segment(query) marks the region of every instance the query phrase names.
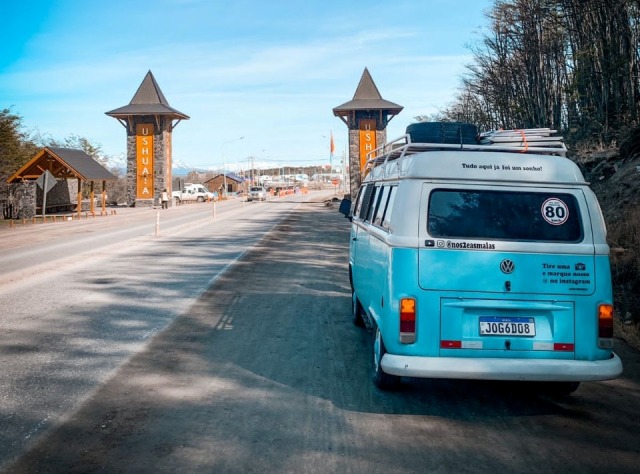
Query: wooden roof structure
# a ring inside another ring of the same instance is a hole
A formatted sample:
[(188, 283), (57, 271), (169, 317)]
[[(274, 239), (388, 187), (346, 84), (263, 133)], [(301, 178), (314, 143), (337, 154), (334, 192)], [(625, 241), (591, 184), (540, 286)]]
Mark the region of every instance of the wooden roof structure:
[(7, 179), (7, 183), (14, 183), (22, 181), (37, 180), (47, 169), (55, 178), (62, 179), (74, 178), (84, 181), (102, 181), (115, 180), (118, 178), (110, 172), (103, 166), (83, 151), (75, 149), (52, 147), (45, 147), (17, 171)]
[(353, 99), (333, 109), (334, 116), (341, 118), (347, 125), (347, 117), (356, 111), (378, 111), (387, 113), (388, 115), (395, 116), (403, 110), (403, 106), (394, 103), (383, 99), (367, 68), (365, 68), (355, 93)]
[(124, 125), (123, 121), (135, 116), (165, 116), (179, 121), (184, 119), (188, 120), (189, 116), (171, 107), (161, 90), (151, 71), (149, 70), (129, 104), (104, 113), (119, 120)]

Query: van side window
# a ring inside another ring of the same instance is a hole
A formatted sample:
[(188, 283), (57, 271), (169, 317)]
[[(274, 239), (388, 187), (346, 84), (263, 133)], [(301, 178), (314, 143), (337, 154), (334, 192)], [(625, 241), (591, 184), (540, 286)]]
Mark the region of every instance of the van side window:
[(382, 223), (381, 225), (383, 229), (388, 230), (390, 229), (390, 220), (393, 208), (393, 205), (396, 194), (397, 186), (391, 186), (389, 196), (384, 214), (382, 219)]
[(381, 226), (383, 216), (387, 205), (389, 194), (391, 187), (387, 185), (381, 188), (380, 197), (374, 216), (373, 221), (373, 225)]
[(430, 194), (427, 226), (429, 234), (434, 237), (456, 238), (493, 239), (517, 241), (538, 241), (572, 243), (582, 241), (583, 235), (579, 207), (576, 199), (572, 194), (532, 192), (436, 189)]
[(362, 205), (363, 198), (365, 193), (364, 192), (366, 188), (366, 186), (362, 186), (359, 190), (358, 194), (356, 198), (356, 204), (352, 216), (358, 219)]
[(379, 186), (375, 186), (371, 195), (368, 208), (366, 215), (365, 222), (371, 222), (376, 206), (377, 206), (380, 188)]
[(372, 193), (374, 188), (373, 184), (367, 184), (362, 193), (362, 200), (358, 214), (358, 217), (363, 220), (365, 219), (370, 204), (371, 198)]

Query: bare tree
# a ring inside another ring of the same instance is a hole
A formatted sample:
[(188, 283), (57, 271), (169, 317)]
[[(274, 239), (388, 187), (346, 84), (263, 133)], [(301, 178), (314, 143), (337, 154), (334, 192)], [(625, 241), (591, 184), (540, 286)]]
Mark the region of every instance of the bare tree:
[(454, 102), (437, 114), (443, 119), (472, 121), (482, 128), (513, 128), (545, 126), (571, 132), (578, 139), (588, 139), (604, 142), (612, 141), (623, 130), (638, 123), (640, 44), (640, 2), (636, 0), (496, 0), (491, 10), (487, 12), (488, 25), (479, 41), (470, 47), (474, 58), (463, 77), (460, 91)]

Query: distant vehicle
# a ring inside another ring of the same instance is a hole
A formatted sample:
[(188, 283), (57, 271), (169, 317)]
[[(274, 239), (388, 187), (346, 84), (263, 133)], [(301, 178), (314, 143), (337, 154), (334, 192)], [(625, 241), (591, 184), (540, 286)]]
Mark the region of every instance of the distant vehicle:
[(217, 200), (217, 193), (213, 193), (207, 190), (205, 186), (198, 184), (186, 183), (182, 191), (178, 190), (172, 192), (172, 197), (175, 201), (177, 205), (184, 201), (189, 202), (197, 201), (198, 202), (213, 201)]
[(251, 187), (247, 196), (247, 201), (257, 200), (262, 201), (266, 201), (267, 197), (267, 194), (265, 188), (261, 186), (257, 186), (255, 187)]

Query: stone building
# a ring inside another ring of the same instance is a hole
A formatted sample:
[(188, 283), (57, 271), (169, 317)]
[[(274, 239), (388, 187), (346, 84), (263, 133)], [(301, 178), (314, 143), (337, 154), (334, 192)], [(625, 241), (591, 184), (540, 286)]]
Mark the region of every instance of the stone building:
[(391, 118), (400, 113), (404, 107), (383, 99), (367, 68), (365, 68), (352, 100), (345, 103), (333, 109), (334, 115), (340, 118), (348, 127), (349, 139), (349, 155), (350, 193), (354, 199), (361, 184), (361, 174), (364, 169), (368, 153), (385, 144), (387, 139), (386, 127)]
[[(208, 190), (212, 192), (217, 192), (221, 197), (227, 194), (234, 193), (245, 190), (245, 179), (232, 173), (227, 173), (225, 174), (219, 174), (208, 180), (204, 183)], [(224, 187), (226, 182), (226, 193)]]
[(190, 119), (187, 115), (171, 107), (150, 70), (144, 79), (128, 105), (106, 112), (106, 115), (116, 118), (126, 130), (127, 136), (127, 199), (129, 205), (149, 207), (159, 204), (161, 192), (166, 188), (171, 195), (172, 187), (172, 132), (180, 121)]

